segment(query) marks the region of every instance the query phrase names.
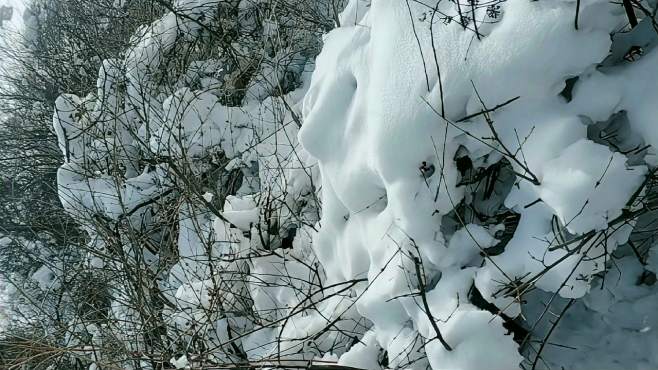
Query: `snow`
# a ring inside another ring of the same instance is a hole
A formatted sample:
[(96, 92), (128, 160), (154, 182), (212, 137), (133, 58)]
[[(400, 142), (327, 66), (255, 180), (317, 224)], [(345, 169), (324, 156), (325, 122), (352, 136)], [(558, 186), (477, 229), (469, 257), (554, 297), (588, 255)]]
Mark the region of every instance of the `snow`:
[(10, 284), (4, 280), (0, 280), (0, 333), (4, 332), (10, 321), (11, 311), (11, 299), (13, 290), (16, 290)]
[(381, 350), (376, 340), (375, 332), (371, 331), (365, 333), (358, 343), (353, 346), (350, 350), (342, 355), (337, 363), (342, 366), (349, 366), (364, 369), (381, 369), (379, 362), (379, 357)]
[(457, 230), (450, 240), (447, 247), (449, 251), (445, 256), (439, 260), (437, 266), (441, 268), (448, 268), (452, 266), (465, 266), (478, 265), (480, 252), (485, 249), (494, 246), (498, 241), (490, 233), (490, 232), (481, 226), (474, 224), (470, 224), (458, 230)]
[[(84, 223), (92, 250), (103, 251), (108, 247), (93, 221), (126, 222), (140, 231), (155, 222), (161, 196), (173, 215), (172, 262), (164, 267), (163, 253), (118, 235), (123, 250), (135, 259), (140, 252), (168, 304), (163, 310), (168, 334), (191, 343), (199, 331), (214, 349), (236, 344), (251, 361), (327, 361), (367, 369), (518, 369), (533, 354), (503, 325), (539, 315), (548, 296), (551, 303), (579, 299), (553, 340), (574, 340), (587, 350), (563, 357), (553, 348), (546, 351), (547, 362), (584, 368), (601, 367), (614, 363), (614, 355), (599, 356), (596, 344), (610, 350), (623, 347), (624, 331), (632, 331), (633, 344), (651, 336), (655, 327), (655, 289), (635, 283), (645, 268), (631, 258), (627, 244), (639, 222), (619, 218), (642, 208), (634, 199), (655, 164), (657, 76), (658, 49), (649, 50), (638, 62), (602, 67), (613, 46), (611, 36), (626, 22), (620, 5), (601, 0), (582, 1), (577, 29), (573, 26), (576, 2), (511, 0), (501, 3), (496, 17), (483, 8), (473, 10), (479, 32), (457, 22), (460, 3), (350, 0), (339, 18), (340, 26), (326, 34), (315, 62), (287, 48), (263, 58), (240, 106), (230, 106), (218, 92), (228, 78), (221, 61), (213, 59), (190, 62), (170, 86), (159, 86), (165, 55), (202, 39), (204, 23), (217, 16), (218, 1), (178, 0), (173, 11), (137, 31), (123, 60), (105, 60), (99, 74), (96, 96), (62, 95), (56, 102), (53, 124), (65, 162), (58, 171), (58, 193), (67, 212)], [(122, 322), (122, 339), (139, 337), (138, 313), (126, 303), (125, 292), (118, 288), (112, 303), (112, 315)], [(224, 198), (219, 180), (203, 177), (218, 169), (241, 174), (242, 185)], [(42, 290), (58, 284), (51, 270), (44, 266), (31, 276)], [(602, 275), (618, 264), (621, 273), (617, 284), (598, 289)], [(299, 75), (300, 83), (284, 95), (277, 91), (287, 74)], [(646, 356), (656, 341), (647, 340), (628, 358)], [(191, 366), (186, 354), (170, 359), (176, 369)], [(646, 261), (646, 271), (658, 271), (655, 247)], [(569, 99), (562, 92), (568, 79), (578, 76)], [(269, 19), (263, 32), (268, 38), (280, 32)], [(509, 214), (519, 216), (511, 232), (505, 222)], [(484, 307), (472, 298), (476, 292), (491, 306)], [(647, 151), (619, 149), (650, 144)], [(102, 163), (116, 157), (119, 170)], [(88, 264), (101, 269), (107, 265), (92, 258)], [(142, 154), (158, 164), (144, 166)], [(549, 331), (544, 322), (533, 336)], [(233, 349), (222, 360), (235, 361)], [(655, 356), (641, 360), (655, 366)], [(465, 169), (456, 158), (469, 159)], [(436, 339), (440, 331), (448, 346)], [(240, 1), (241, 12), (251, 6)]]
[(177, 358), (171, 358), (170, 363), (177, 369), (185, 369), (189, 368), (189, 364), (188, 359), (186, 355), (184, 355), (180, 357), (176, 359)]
[[(631, 227), (622, 227), (613, 232), (606, 251), (593, 242), (577, 253), (554, 248), (556, 238), (550, 226), (554, 215), (573, 236), (603, 230), (626, 209), (627, 202), (643, 181), (647, 167), (627, 165), (628, 157), (587, 139), (586, 116), (590, 123), (606, 119), (623, 107), (613, 89), (599, 100), (582, 96), (603, 86), (576, 87), (574, 100), (569, 103), (558, 96), (567, 78), (583, 74), (604, 78), (591, 70), (606, 57), (611, 44), (609, 35), (620, 22), (620, 10), (601, 1), (589, 1), (581, 8), (579, 30), (573, 28), (574, 3), (511, 0), (501, 4), (502, 20), (486, 27), (480, 40), (456, 22), (436, 28), (427, 25), (432, 4), (373, 2), (367, 10), (352, 0), (342, 19), (357, 19), (327, 34), (304, 103), (304, 123), (299, 138), (305, 149), (319, 161), (323, 184), (321, 228), (312, 245), (331, 282), (359, 278), (368, 270), (369, 285), (357, 305), (359, 312), (373, 322), (379, 344), (391, 354), (410, 355), (412, 345), (401, 351), (399, 333), (410, 339), (416, 329), (427, 342), (426, 351), (432, 368), (517, 368), (522, 359), (516, 352), (517, 345), (504, 332), (501, 319), (453, 298), (473, 281), (484, 297), (512, 318), (521, 313), (518, 297), (497, 294), (503, 283), (533, 277), (538, 287), (568, 297), (585, 296), (594, 275), (605, 269), (605, 256), (627, 240)], [(442, 219), (465, 198), (464, 186), (457, 186), (460, 176), (453, 160), (460, 145), (465, 146), (471, 156), (505, 156), (506, 147), (523, 159), (511, 162), (516, 174), (536, 176), (537, 184), (519, 179), (504, 204), (522, 215), (521, 221), (511, 241), (499, 256), (482, 258), (481, 250), (496, 245), (494, 236), (480, 225), (467, 225), (446, 241), (441, 230)], [(446, 351), (433, 338), (417, 301), (413, 305), (400, 298), (418, 289), (412, 258), (420, 258), (428, 281), (440, 281), (428, 294), (439, 311), (448, 344), (454, 341), (455, 351)], [(460, 124), (454, 122), (517, 97), (521, 98), (487, 115), (477, 115)], [(441, 170), (426, 178), (418, 169), (426, 162)], [(456, 14), (455, 3), (441, 2), (437, 8), (444, 14)], [(541, 275), (544, 266), (564, 260), (559, 266)], [(494, 143), (488, 117), (500, 140)], [(642, 110), (655, 106), (642, 102)], [(541, 203), (524, 208), (539, 198)], [(456, 310), (450, 317), (447, 307)]]
[(31, 277), (38, 285), (41, 290), (46, 291), (53, 289), (58, 289), (60, 283), (57, 279), (57, 276), (49, 266), (43, 265), (37, 271), (33, 273)]
[[(611, 68), (603, 73), (594, 73), (588, 76), (576, 85), (576, 92), (580, 91), (573, 103), (583, 104), (586, 109), (593, 109), (592, 104), (593, 99), (589, 98), (588, 90), (605, 91), (605, 95), (613, 95), (614, 102), (618, 100), (617, 105), (613, 108), (615, 112), (623, 111), (627, 112), (632, 129), (643, 137), (645, 142), (652, 145), (647, 156), (647, 160), (652, 166), (657, 164), (655, 148), (658, 143), (658, 134), (653, 124), (658, 109), (655, 104), (650, 103), (651, 99), (657, 95), (657, 77), (653, 74), (647, 74), (646, 71), (651, 69), (658, 60), (658, 50), (654, 48), (646, 52), (643, 58), (632, 64)], [(611, 110), (610, 105), (602, 111)]]
[(502, 326), (502, 320), (498, 317), (493, 317), (487, 312), (479, 310), (459, 310), (442, 328), (448, 341), (454, 345), (454, 351), (447, 351), (436, 341), (430, 342), (426, 350), (430, 364), (433, 369), (447, 370), (452, 369), (474, 370), (483, 368), (500, 370), (516, 368), (523, 358), (516, 351), (517, 344), (512, 340), (511, 335), (506, 335), (506, 331)]
[[(658, 344), (655, 333), (656, 321), (656, 287), (637, 283), (637, 278), (643, 271), (633, 255), (626, 255), (617, 261), (617, 268), (610, 269), (605, 282), (597, 280), (595, 289), (581, 301), (574, 304), (551, 336), (551, 340), (566, 346), (577, 348), (577, 350), (561, 351), (559, 347), (545, 346), (547, 366), (541, 365), (540, 369), (568, 366), (579, 369), (601, 368), (606, 369), (623, 369), (627, 368), (648, 369), (655, 367), (657, 360), (654, 349)], [(533, 323), (544, 308), (542, 304), (547, 302), (551, 297), (539, 291), (529, 297), (535, 304), (528, 303), (523, 311)], [(544, 325), (539, 325), (537, 333), (540, 337), (549, 329)], [(557, 311), (565, 306), (565, 301), (558, 301), (554, 306)]]
[(638, 188), (643, 181), (646, 170), (645, 166), (626, 167), (626, 157), (619, 153), (613, 153), (605, 146), (583, 139), (564, 149), (561, 155), (545, 164), (543, 174), (544, 178), (539, 193), (541, 199), (554, 210), (555, 214), (572, 234), (581, 234), (590, 230), (602, 230), (606, 228), (609, 222), (620, 216), (622, 211), (634, 190)]
[(23, 25), (23, 13), (26, 7), (26, 0), (5, 0), (2, 5), (13, 7), (13, 15), (11, 21), (3, 23), (3, 27), (8, 30), (13, 31), (20, 30)]

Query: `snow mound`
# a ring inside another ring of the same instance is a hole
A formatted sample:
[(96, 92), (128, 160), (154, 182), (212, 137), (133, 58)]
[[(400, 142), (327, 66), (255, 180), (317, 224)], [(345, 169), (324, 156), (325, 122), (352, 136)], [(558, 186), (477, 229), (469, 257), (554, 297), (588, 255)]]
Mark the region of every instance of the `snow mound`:
[[(622, 103), (621, 93), (605, 92), (600, 101), (583, 95), (601, 87), (591, 80), (610, 78), (592, 70), (609, 54), (611, 35), (624, 20), (619, 8), (602, 1), (588, 1), (580, 8), (578, 29), (574, 27), (575, 2), (510, 0), (500, 4), (496, 14), (479, 7), (461, 23), (456, 2), (372, 2), (368, 8), (355, 0), (349, 2), (339, 27), (328, 34), (303, 106), (304, 124), (298, 137), (304, 148), (318, 161), (322, 177), (322, 226), (312, 245), (331, 282), (368, 277), (368, 286), (357, 289), (359, 313), (373, 322), (377, 346), (386, 349), (394, 367), (422, 368), (422, 361), (415, 363), (416, 342), (422, 341), (432, 369), (517, 368), (522, 359), (515, 343), (502, 327), (501, 312), (512, 318), (520, 315), (522, 295), (533, 286), (568, 297), (581, 297), (587, 293), (595, 274), (605, 270), (611, 253), (628, 239), (633, 225), (615, 221), (631, 208), (628, 203), (643, 183), (648, 167), (629, 164), (627, 155), (589, 139), (588, 124), (608, 119), (625, 106), (632, 117), (640, 111)], [(436, 340), (421, 302), (423, 293), (426, 297), (452, 352)], [(511, 175), (507, 185), (491, 184), (489, 190), (474, 176), (498, 170)], [(345, 354), (345, 363), (358, 363), (355, 352), (362, 353), (364, 364), (373, 359), (370, 341)], [(491, 313), (470, 304), (469, 295), (474, 288), (500, 311)], [(496, 237), (510, 231), (500, 220), (514, 213), (518, 223), (504, 243)], [(592, 76), (576, 83), (572, 97), (566, 98), (563, 91), (570, 77)], [(492, 20), (480, 24), (472, 19)]]

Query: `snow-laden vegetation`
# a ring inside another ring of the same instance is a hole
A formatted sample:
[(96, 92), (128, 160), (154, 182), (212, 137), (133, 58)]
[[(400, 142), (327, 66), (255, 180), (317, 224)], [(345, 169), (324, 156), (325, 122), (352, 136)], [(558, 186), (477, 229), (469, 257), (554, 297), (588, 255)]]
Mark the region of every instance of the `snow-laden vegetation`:
[[(342, 368), (347, 369), (648, 369), (657, 367), (658, 249), (654, 248), (658, 133), (657, 1), (557, 0), (371, 0), (280, 0), (70, 1), (34, 0), (27, 9), (21, 45), (4, 47), (13, 64), (6, 71), (3, 166), (7, 214), (0, 244), (8, 320), (0, 346), (0, 362), (9, 368), (60, 369)], [(53, 211), (52, 223), (44, 225), (44, 210)], [(35, 177), (52, 186), (35, 189)], [(48, 207), (32, 204), (39, 197)]]

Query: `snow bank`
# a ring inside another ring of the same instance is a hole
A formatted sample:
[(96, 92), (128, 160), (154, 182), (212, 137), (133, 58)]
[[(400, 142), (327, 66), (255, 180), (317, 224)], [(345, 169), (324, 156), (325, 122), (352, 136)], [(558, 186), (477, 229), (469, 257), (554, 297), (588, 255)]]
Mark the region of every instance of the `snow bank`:
[[(312, 244), (331, 281), (343, 281), (368, 276), (368, 285), (357, 290), (362, 296), (357, 305), (359, 313), (373, 322), (378, 345), (408, 362), (394, 365), (415, 368), (413, 337), (425, 342), (426, 355), (433, 369), (516, 368), (522, 360), (500, 317), (469, 304), (469, 290), (477, 288), (484, 298), (511, 318), (521, 314), (520, 301), (531, 285), (567, 297), (581, 297), (588, 292), (594, 275), (604, 270), (612, 252), (627, 240), (633, 225), (613, 223), (628, 207), (629, 200), (643, 182), (648, 167), (630, 165), (625, 154), (589, 140), (587, 124), (604, 120), (625, 108), (634, 131), (642, 128), (634, 116), (649, 117), (647, 103), (622, 104), (624, 94), (614, 92), (641, 81), (632, 74), (654, 56), (615, 74), (629, 78), (627, 84), (594, 70), (611, 49), (610, 35), (623, 21), (621, 9), (603, 1), (587, 1), (580, 10), (578, 30), (574, 28), (575, 2), (539, 2), (512, 0), (501, 3), (495, 21), (483, 6), (461, 24), (455, 2), (372, 2), (368, 8), (355, 0), (348, 3), (341, 26), (327, 35), (304, 104), (304, 124), (298, 138), (306, 150), (318, 160), (322, 178), (322, 226)], [(501, 184), (484, 196), (467, 177), (494, 167), (512, 171), (516, 178), (504, 192)], [(502, 251), (493, 253), (497, 233), (506, 229), (496, 217), (506, 212), (520, 214), (520, 222)], [(492, 213), (480, 215), (476, 225), (465, 225), (463, 206), (479, 206), (479, 198), (502, 197)], [(418, 293), (426, 285), (430, 307), (452, 351), (446, 350), (434, 337)], [(566, 79), (578, 75), (591, 76), (577, 82), (570, 102), (561, 95)], [(601, 100), (587, 95), (616, 83), (616, 87), (603, 92)], [(458, 168), (457, 157), (468, 157), (471, 168)], [(582, 237), (588, 242), (577, 247), (568, 241)], [(349, 351), (344, 362), (356, 363)]]

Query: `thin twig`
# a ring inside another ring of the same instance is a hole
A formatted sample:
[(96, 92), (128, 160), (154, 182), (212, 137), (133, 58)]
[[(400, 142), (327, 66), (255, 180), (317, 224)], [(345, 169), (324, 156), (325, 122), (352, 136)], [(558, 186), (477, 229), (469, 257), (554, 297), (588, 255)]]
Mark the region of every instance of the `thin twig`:
[(421, 297), (425, 312), (436, 334), (436, 339), (438, 339), (447, 351), (452, 351), (452, 347), (446, 342), (441, 333), (431, 312), (426, 296), (426, 289), (421, 272), (421, 263), (418, 257), (414, 256), (413, 259), (414, 263), (419, 286), (419, 293)]

